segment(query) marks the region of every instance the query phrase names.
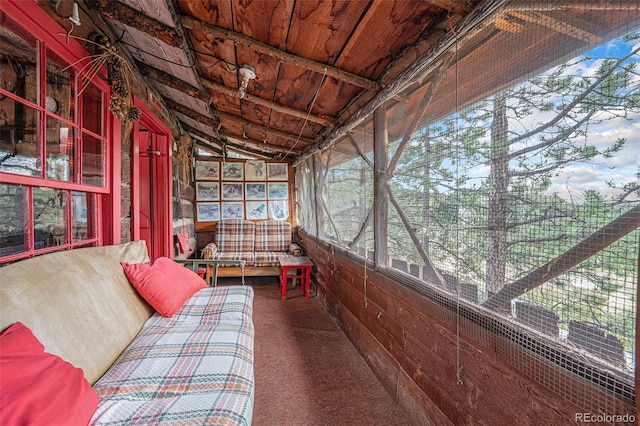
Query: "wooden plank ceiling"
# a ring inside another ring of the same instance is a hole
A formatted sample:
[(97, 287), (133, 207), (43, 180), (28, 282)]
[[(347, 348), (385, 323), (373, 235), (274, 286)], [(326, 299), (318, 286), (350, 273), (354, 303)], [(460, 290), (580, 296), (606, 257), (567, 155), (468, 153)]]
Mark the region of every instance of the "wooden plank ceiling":
[[(490, 12), (509, 2), (480, 0), (82, 0), (82, 11), (109, 30), (111, 39), (131, 58), (140, 73), (162, 98), (163, 103), (177, 121), (178, 126), (215, 154), (233, 150), (263, 158), (287, 159), (294, 162), (327, 145), (346, 133), (354, 123), (383, 101), (391, 98), (417, 81), (426, 82), (438, 78), (438, 72), (446, 72), (450, 64), (443, 53), (445, 44), (464, 32), (475, 33), (477, 40), (495, 39), (495, 35), (517, 33), (527, 26), (547, 34), (562, 34), (551, 30), (554, 11), (581, 5), (583, 11), (598, 11), (599, 0), (552, 2), (527, 1), (514, 3), (525, 5), (485, 19)], [(592, 44), (594, 35), (589, 31), (595, 22), (582, 14), (574, 23), (563, 25), (567, 37)], [(245, 64), (254, 68), (256, 77), (248, 82), (245, 96), (240, 99), (241, 69)], [(475, 54), (476, 62), (469, 68), (473, 74), (496, 68)], [(469, 54), (484, 43), (475, 41), (464, 46)], [(613, 1), (614, 7), (629, 7), (629, 1)], [(429, 65), (423, 59), (428, 55), (432, 56)], [(471, 91), (478, 90), (470, 78)], [(443, 96), (433, 97), (442, 103)]]

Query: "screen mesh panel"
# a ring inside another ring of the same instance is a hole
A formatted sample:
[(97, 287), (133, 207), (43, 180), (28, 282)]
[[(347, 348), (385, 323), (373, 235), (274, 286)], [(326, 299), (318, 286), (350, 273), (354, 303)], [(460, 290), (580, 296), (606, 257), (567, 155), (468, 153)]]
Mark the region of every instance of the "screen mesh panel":
[[(374, 238), (386, 242), (386, 256), (378, 257), (376, 266), (416, 290), (416, 297), (429, 297), (448, 307), (463, 320), (458, 325), (480, 343), (488, 343), (497, 336), (509, 343), (496, 349), (512, 365), (576, 405), (597, 413), (625, 414), (622, 402), (635, 404), (634, 388), (640, 221), (640, 73), (640, 2), (631, 1), (593, 2), (552, 1), (546, 2), (515, 1), (506, 3), (489, 18), (460, 36), (438, 60), (442, 64), (421, 77), (419, 87), (414, 86), (384, 105), (386, 136), (374, 144), (386, 143), (387, 163), (380, 192), (373, 191), (374, 126), (372, 117), (315, 159), (315, 181), (323, 206), (316, 206), (323, 226), (309, 232), (355, 252), (373, 261)], [(376, 197), (387, 199), (384, 227), (366, 227), (364, 245), (354, 243)]]

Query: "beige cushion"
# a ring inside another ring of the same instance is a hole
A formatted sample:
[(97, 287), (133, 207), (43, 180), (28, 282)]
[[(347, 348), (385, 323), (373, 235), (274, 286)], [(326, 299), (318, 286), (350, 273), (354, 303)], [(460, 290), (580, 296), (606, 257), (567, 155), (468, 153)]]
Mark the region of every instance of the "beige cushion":
[(140, 330), (143, 324), (153, 312), (152, 308), (137, 294), (126, 278), (119, 261), (135, 263), (149, 262), (145, 241), (136, 241), (120, 245), (80, 249), (53, 253), (21, 261), (0, 268), (0, 329), (3, 330), (17, 321), (23, 322), (45, 346), (45, 350), (58, 355), (75, 366), (83, 369), (86, 378), (93, 384), (104, 373)]

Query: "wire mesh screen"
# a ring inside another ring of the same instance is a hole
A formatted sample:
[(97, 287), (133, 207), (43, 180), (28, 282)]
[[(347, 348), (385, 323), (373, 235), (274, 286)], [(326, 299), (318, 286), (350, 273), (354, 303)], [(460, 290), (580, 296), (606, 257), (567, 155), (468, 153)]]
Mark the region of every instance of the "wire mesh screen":
[[(632, 1), (606, 2), (541, 2), (509, 1), (485, 22), (457, 39), (419, 86), (385, 104), (388, 163), (383, 196), (388, 199), (387, 224), (375, 232), (385, 232), (388, 256), (381, 264), (414, 284), (416, 277), (424, 288), (436, 289), (447, 300), (456, 300), (467, 308), (460, 312), (482, 326), (486, 333), (469, 330), (480, 343), (498, 334), (512, 344), (497, 350), (516, 367), (575, 404), (597, 412), (616, 413), (623, 409), (601, 395), (612, 392), (628, 404), (635, 401), (634, 376), (640, 234), (640, 142), (637, 129), (640, 125), (640, 3)], [(325, 205), (319, 208), (324, 218), (323, 235), (349, 248), (355, 237), (374, 198), (371, 170), (373, 148), (364, 135), (357, 150), (348, 137), (321, 155), (323, 172), (317, 174)], [(362, 135), (373, 134), (373, 123), (368, 120), (358, 128)], [(585, 380), (561, 381), (560, 370)]]
[(320, 211), (321, 225), (319, 231), (319, 237), (331, 240), (338, 245), (348, 248), (363, 256), (374, 247), (372, 222), (373, 190), (373, 172), (372, 168), (373, 160), (372, 150), (373, 138), (371, 132), (371, 122), (370, 119), (354, 129), (344, 138), (321, 155), (322, 173), (318, 176), (322, 193)]

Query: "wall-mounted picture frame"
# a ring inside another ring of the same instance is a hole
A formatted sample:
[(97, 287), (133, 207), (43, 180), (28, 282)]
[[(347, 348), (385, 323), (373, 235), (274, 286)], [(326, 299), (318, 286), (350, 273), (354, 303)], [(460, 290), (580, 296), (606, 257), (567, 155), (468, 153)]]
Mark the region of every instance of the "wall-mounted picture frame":
[(260, 160), (247, 160), (245, 164), (245, 181), (265, 181), (267, 172), (266, 169), (265, 162)]
[(278, 199), (288, 199), (288, 183), (268, 183), (268, 196), (269, 200)]
[(266, 200), (267, 198), (266, 183), (245, 183), (245, 200)]
[(226, 162), (222, 164), (222, 180), (243, 180), (244, 174), (244, 170), (243, 163), (235, 162)]
[(269, 219), (274, 220), (284, 220), (288, 219), (289, 215), (289, 209), (287, 200), (278, 200), (274, 201), (269, 201), (268, 203)]
[(266, 201), (246, 201), (246, 219), (251, 220), (265, 220), (268, 218), (267, 203)]
[(243, 184), (234, 182), (223, 182), (221, 185), (221, 200), (244, 200)]
[(222, 210), (221, 217), (224, 221), (224, 219), (244, 219), (244, 202), (222, 202)]
[(196, 204), (197, 208), (196, 215), (197, 221), (201, 222), (220, 221), (220, 202), (199, 202)]
[(269, 181), (288, 181), (288, 163), (267, 163), (267, 176)]
[(220, 162), (205, 161), (196, 161), (195, 172), (195, 180), (220, 180), (219, 167)]
[(219, 182), (196, 182), (196, 201), (216, 201), (220, 199), (219, 190), (220, 192)]

